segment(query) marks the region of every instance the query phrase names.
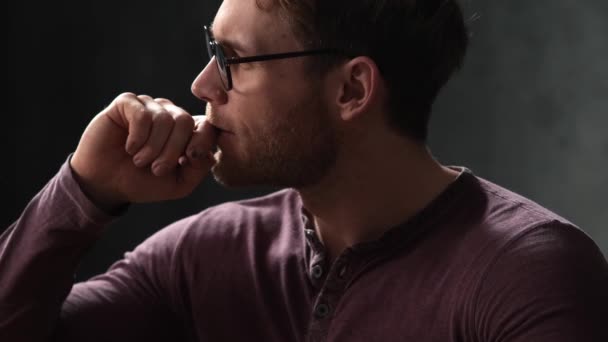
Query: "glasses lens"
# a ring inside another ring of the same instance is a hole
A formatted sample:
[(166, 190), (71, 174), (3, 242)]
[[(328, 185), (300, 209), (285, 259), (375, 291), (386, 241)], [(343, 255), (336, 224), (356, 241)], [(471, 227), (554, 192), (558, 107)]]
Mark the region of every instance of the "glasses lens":
[(225, 88), (225, 89), (229, 90), (230, 87), (229, 72), (227, 69), (227, 67), (224, 53), (220, 45), (215, 45), (215, 55), (218, 68), (221, 78), (223, 84)]
[(206, 45), (206, 49), (210, 59), (212, 59), (215, 54), (214, 50), (215, 50), (214, 46), (214, 42), (212, 40), (210, 36), (209, 31), (207, 27), (205, 27), (204, 31), (205, 35)]
[(212, 38), (208, 27), (205, 26), (204, 29), (206, 44), (206, 48), (210, 59), (216, 58), (216, 64), (223, 84), (226, 90), (230, 90), (231, 86), (230, 76), (224, 53), (222, 47)]

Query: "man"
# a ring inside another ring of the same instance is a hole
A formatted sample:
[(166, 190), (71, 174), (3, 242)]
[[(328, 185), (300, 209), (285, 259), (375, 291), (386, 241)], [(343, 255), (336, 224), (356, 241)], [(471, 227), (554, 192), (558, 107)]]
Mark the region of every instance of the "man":
[[(436, 94), (461, 63), (468, 43), (463, 17), (455, 1), (366, 1), (224, 0), (206, 36), (211, 61), (194, 81), (191, 92), (208, 103), (206, 119), (194, 118), (168, 100), (125, 93), (92, 120), (71, 158), (0, 238), (0, 341), (175, 341), (607, 341), (608, 265), (598, 248), (579, 228), (536, 204), (472, 174), (466, 168), (444, 167), (434, 160), (425, 145), (427, 119)], [(129, 203), (185, 197), (210, 171), (218, 181), (228, 186), (263, 184), (288, 188), (260, 198), (217, 206), (175, 223), (153, 235), (105, 273), (72, 287), (72, 275), (83, 253), (95, 242), (108, 222), (125, 211)]]

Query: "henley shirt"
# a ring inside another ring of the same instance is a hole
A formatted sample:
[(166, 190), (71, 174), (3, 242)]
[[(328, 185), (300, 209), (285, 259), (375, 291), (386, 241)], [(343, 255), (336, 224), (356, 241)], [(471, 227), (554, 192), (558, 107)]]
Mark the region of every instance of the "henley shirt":
[(465, 167), (450, 186), (414, 217), (387, 231), (381, 238), (347, 248), (330, 264), (299, 194), (290, 188), (261, 197), (218, 205), (174, 223), (152, 235), (104, 273), (74, 285), (73, 276), (82, 257), (100, 236), (112, 217), (98, 209), (81, 190), (67, 162), (27, 206), (20, 218), (0, 236), (0, 341), (309, 341), (461, 341), (608, 342), (608, 263), (595, 243), (580, 228), (537, 204), (477, 176)]

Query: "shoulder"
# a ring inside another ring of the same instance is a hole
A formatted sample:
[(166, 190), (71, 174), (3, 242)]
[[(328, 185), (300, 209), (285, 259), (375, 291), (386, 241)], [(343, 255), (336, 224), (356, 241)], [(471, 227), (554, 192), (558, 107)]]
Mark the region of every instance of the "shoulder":
[[(485, 258), (484, 264), (485, 282), (493, 277), (497, 279), (524, 277), (529, 276), (537, 281), (543, 281), (543, 277), (563, 277), (565, 282), (574, 274), (589, 267), (589, 271), (594, 270), (596, 275), (602, 275), (605, 279), (608, 274), (608, 266), (602, 252), (593, 240), (580, 228), (568, 220), (533, 201), (484, 179), (476, 177), (487, 200), (483, 216), (474, 233), (483, 236), (476, 242), (486, 243), (487, 250), (483, 254)], [(547, 286), (556, 286), (547, 282)], [(510, 269), (513, 273), (504, 272)]]
[(477, 247), (486, 249), (480, 254), (477, 283), (470, 314), (474, 317), (475, 331), (487, 334), (479, 337), (483, 340), (492, 340), (499, 336), (509, 336), (514, 340), (563, 341), (584, 336), (594, 341), (603, 331), (601, 320), (608, 315), (608, 264), (600, 249), (584, 231), (567, 220), (531, 200), (483, 179), (477, 178), (487, 200), (484, 217), (476, 233), (485, 237), (477, 241), (487, 243)]
[[(591, 238), (580, 228), (568, 220), (535, 202), (512, 191), (506, 189), (482, 178), (477, 178), (487, 198), (487, 204), (481, 226), (481, 232), (499, 241), (495, 246), (494, 255), (496, 260), (510, 261), (514, 262), (526, 260), (530, 261), (530, 258), (566, 258), (584, 255), (588, 255), (593, 259), (606, 262), (599, 248)], [(563, 262), (554, 265), (563, 267), (568, 264)]]
[(477, 332), (489, 333), (481, 340), (491, 340), (500, 335), (513, 336), (513, 340), (560, 341), (580, 340), (584, 337), (588, 341), (605, 341), (606, 335), (603, 321), (608, 315), (608, 265), (600, 250), (590, 238), (576, 227), (557, 221), (552, 221), (534, 227), (524, 231), (504, 245), (488, 263), (478, 283), (473, 302), (475, 310), (473, 316)]
[[(516, 249), (520, 246), (525, 246), (532, 241), (550, 249), (570, 248), (577, 244), (596, 246), (592, 240), (578, 227), (566, 219), (530, 199), (477, 176), (466, 169), (451, 187), (451, 195), (448, 205), (442, 205), (445, 209), (439, 222), (443, 228), (438, 232), (439, 240), (443, 245), (450, 246), (467, 258), (472, 259), (476, 270), (481, 272), (492, 261), (506, 251)], [(552, 239), (573, 240), (564, 244), (547, 241), (549, 237)], [(525, 248), (520, 251), (533, 252)]]
[(251, 238), (255, 235), (265, 236), (269, 238), (274, 235), (280, 235), (284, 229), (299, 229), (301, 202), (298, 192), (290, 189), (286, 189), (263, 196), (239, 201), (223, 203), (206, 209), (196, 214), (186, 217), (171, 224), (158, 231), (141, 244), (138, 249), (144, 248), (155, 251), (164, 250), (168, 253), (186, 250), (197, 250), (204, 245), (210, 248)]
[(301, 212), (301, 203), (299, 195), (296, 191), (289, 189), (285, 189), (264, 196), (238, 201), (224, 203), (216, 206), (211, 207), (191, 217), (187, 218), (188, 224), (188, 228), (193, 234), (206, 233), (214, 233), (224, 231), (228, 228), (238, 230), (243, 228), (258, 229), (272, 229), (300, 218)]
[[(179, 236), (175, 241), (175, 246), (183, 257), (205, 254), (209, 257), (216, 255), (220, 256), (229, 250), (236, 254), (249, 253), (266, 248), (274, 244), (290, 244), (297, 243), (303, 233), (301, 214), (301, 201), (299, 195), (295, 190), (286, 189), (260, 197), (238, 201), (224, 203), (204, 210), (199, 213), (178, 221), (163, 230), (173, 231)], [(163, 234), (162, 231), (156, 234)]]
[[(483, 252), (485, 258), (496, 257), (505, 251), (515, 249), (519, 246), (527, 246), (522, 251), (533, 252), (529, 244), (541, 245), (550, 249), (571, 248), (582, 245), (597, 247), (588, 235), (581, 229), (570, 221), (532, 200), (521, 195), (468, 172), (465, 173), (466, 195), (457, 206), (458, 210), (471, 212), (463, 223), (464, 231), (463, 240), (468, 244), (474, 244), (479, 252)], [(566, 243), (557, 243), (556, 240), (562, 240)]]
[(496, 184), (481, 177), (475, 177), (480, 187), (485, 194), (487, 201), (487, 213), (490, 219), (494, 219), (505, 224), (515, 224), (526, 228), (549, 222), (555, 221), (574, 226), (571, 222), (561, 216), (530, 199)]

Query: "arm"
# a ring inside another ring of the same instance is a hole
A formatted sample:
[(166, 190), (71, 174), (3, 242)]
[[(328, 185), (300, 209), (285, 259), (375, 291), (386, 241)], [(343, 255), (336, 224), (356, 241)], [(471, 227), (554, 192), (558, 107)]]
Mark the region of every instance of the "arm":
[(538, 227), (513, 241), (499, 256), (486, 274), (479, 289), (474, 322), (477, 338), (482, 341), (521, 342), (527, 341), (544, 342), (580, 341), (593, 342), (608, 341), (608, 265), (602, 254), (589, 237), (576, 228), (559, 223)]
[(192, 330), (189, 325), (187, 305), (181, 301), (183, 297), (180, 275), (182, 270), (180, 253), (189, 218), (175, 223), (151, 236), (132, 251), (125, 253), (124, 258), (114, 263), (106, 273), (93, 277), (87, 281), (75, 284), (62, 306), (59, 320), (55, 330), (55, 341), (181, 341), (185, 339), (185, 335)]
[[(89, 282), (75, 286), (70, 294), (74, 271), (83, 254), (95, 241), (111, 217), (103, 212), (113, 212), (120, 204), (156, 201), (179, 198), (188, 195), (205, 177), (214, 160), (197, 157), (208, 155), (217, 138), (210, 125), (203, 120), (196, 124), (190, 115), (166, 99), (158, 99), (126, 93), (121, 95), (91, 121), (70, 161), (71, 169), (67, 162), (61, 170), (32, 201), (21, 216), (0, 238), (0, 341), (44, 341), (55, 331), (64, 339), (92, 341), (96, 338), (113, 341), (156, 334), (152, 338), (162, 338), (163, 327), (171, 327), (170, 321), (159, 324), (167, 315), (166, 305), (158, 303), (162, 292), (144, 270), (145, 258), (154, 259), (154, 255), (143, 254), (143, 259), (127, 257), (106, 274)], [(91, 327), (86, 337), (73, 334), (76, 324)], [(61, 308), (65, 299), (65, 305), (59, 322)]]
[(180, 339), (178, 333), (183, 330), (173, 307), (180, 305), (172, 301), (180, 296), (173, 294), (171, 289), (174, 254), (182, 229), (179, 223), (154, 235), (113, 265), (108, 272), (73, 286), (73, 275), (82, 256), (100, 235), (104, 225), (113, 218), (95, 207), (78, 188), (67, 162), (60, 171), (30, 203), (22, 215), (0, 238), (0, 268), (1, 272), (0, 301), (0, 341), (46, 341), (52, 334), (57, 341), (163, 341)]
[(0, 340), (5, 341), (32, 340), (43, 340), (50, 335), (53, 323), (59, 314), (61, 304), (69, 292), (73, 282), (73, 274), (82, 256), (100, 235), (103, 228), (112, 218), (94, 206), (80, 191), (73, 177), (69, 166), (66, 162), (57, 174), (30, 202), (18, 220), (9, 227), (0, 237)]

